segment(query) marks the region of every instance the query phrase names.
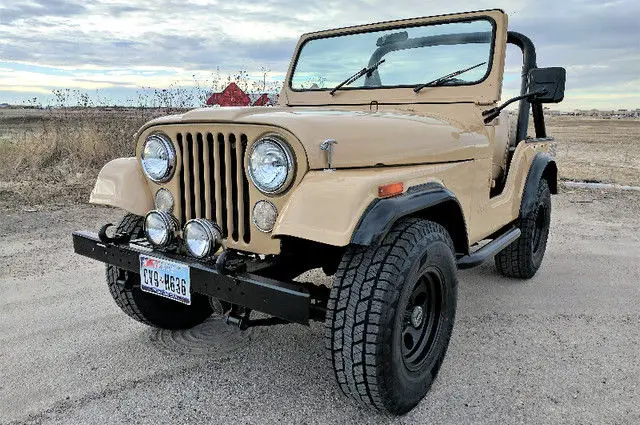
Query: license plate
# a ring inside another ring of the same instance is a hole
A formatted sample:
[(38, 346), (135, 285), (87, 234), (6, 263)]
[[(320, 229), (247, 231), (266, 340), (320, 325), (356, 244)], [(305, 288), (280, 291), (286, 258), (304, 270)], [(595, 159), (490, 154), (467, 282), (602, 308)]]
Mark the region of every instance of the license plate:
[(151, 293), (189, 305), (191, 304), (190, 289), (190, 279), (189, 266), (171, 261), (152, 257), (144, 255), (140, 255), (140, 267), (141, 289), (146, 292)]

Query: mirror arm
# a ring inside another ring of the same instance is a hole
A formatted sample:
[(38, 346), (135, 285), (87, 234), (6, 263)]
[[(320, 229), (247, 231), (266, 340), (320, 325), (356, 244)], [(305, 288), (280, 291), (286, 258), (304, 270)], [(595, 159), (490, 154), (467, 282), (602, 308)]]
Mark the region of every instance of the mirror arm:
[(501, 105), (484, 111), (483, 110), (482, 114), (485, 118), (484, 119), (485, 124), (487, 124), (497, 117), (503, 109), (512, 103), (516, 101), (524, 99), (528, 99), (545, 93), (545, 91), (535, 91), (537, 92), (532, 92), (511, 98)]

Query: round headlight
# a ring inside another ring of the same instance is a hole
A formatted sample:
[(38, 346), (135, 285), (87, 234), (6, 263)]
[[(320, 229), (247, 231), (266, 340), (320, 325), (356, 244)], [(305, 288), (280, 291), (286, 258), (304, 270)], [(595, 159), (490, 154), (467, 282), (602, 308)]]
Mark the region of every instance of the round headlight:
[(294, 166), (293, 155), (290, 148), (287, 144), (276, 136), (267, 136), (254, 143), (249, 156), (248, 163), (248, 173), (253, 184), (262, 192), (266, 194), (277, 194), (282, 192), (287, 189), (293, 179), (295, 171)]
[(191, 219), (184, 225), (183, 235), (188, 251), (194, 256), (200, 258), (208, 257), (216, 252), (220, 246), (222, 235), (218, 226), (214, 223), (208, 220), (202, 219)]
[(145, 217), (144, 228), (145, 234), (149, 242), (154, 245), (160, 247), (168, 245), (173, 242), (178, 226), (178, 220), (170, 214), (164, 211), (158, 211), (154, 210), (149, 212)]
[(269, 201), (261, 200), (256, 203), (253, 208), (252, 215), (253, 221), (256, 227), (261, 231), (266, 233), (272, 231), (276, 221), (277, 217), (277, 210), (275, 206)]
[(143, 169), (146, 175), (152, 180), (156, 182), (164, 182), (168, 180), (172, 177), (175, 168), (176, 158), (175, 152), (172, 144), (169, 138), (162, 134), (152, 134), (146, 140), (142, 148), (141, 159)]
[(161, 188), (156, 192), (154, 200), (155, 208), (158, 210), (169, 212), (172, 212), (174, 207), (174, 200), (172, 195), (170, 191), (165, 188)]

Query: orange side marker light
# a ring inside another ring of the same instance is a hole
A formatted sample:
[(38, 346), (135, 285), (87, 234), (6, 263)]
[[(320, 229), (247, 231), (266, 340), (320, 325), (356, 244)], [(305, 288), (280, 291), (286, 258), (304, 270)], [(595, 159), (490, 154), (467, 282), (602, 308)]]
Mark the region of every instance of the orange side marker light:
[(382, 198), (386, 198), (395, 196), (403, 193), (403, 182), (394, 183), (378, 186), (378, 197)]

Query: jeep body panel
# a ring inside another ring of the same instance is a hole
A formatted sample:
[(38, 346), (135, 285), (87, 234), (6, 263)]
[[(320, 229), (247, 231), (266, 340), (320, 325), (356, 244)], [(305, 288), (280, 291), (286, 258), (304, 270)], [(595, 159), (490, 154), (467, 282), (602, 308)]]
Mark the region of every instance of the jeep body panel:
[[(469, 246), (479, 242), (517, 219), (520, 211), (521, 198), (531, 163), (536, 155), (548, 151), (549, 140), (536, 142), (520, 143), (516, 149), (505, 187), (500, 195), (490, 198), (489, 159), (399, 167), (389, 167), (328, 171), (310, 171), (291, 195), (285, 207), (281, 212), (274, 230), (274, 236), (293, 236), (336, 246), (348, 246), (356, 228), (372, 203), (378, 199), (378, 186), (402, 181), (405, 192), (411, 188), (430, 183), (437, 183), (454, 195), (462, 210), (467, 230)], [(430, 207), (429, 202), (425, 202), (424, 208)]]
[[(447, 187), (453, 192), (457, 190), (473, 194), (475, 179), (463, 178), (477, 171), (473, 161), (411, 166), (329, 171), (310, 171), (290, 198), (285, 209), (281, 213), (273, 234), (299, 237), (336, 246), (345, 246), (349, 244), (353, 234), (364, 213), (374, 201), (378, 199), (378, 186), (402, 181), (405, 192), (408, 188), (431, 182)], [(472, 216), (473, 198), (465, 196), (460, 199), (465, 216)]]
[(100, 171), (93, 189), (90, 195), (89, 203), (93, 204), (104, 205), (119, 208), (137, 215), (145, 215), (154, 205), (152, 193), (147, 179), (144, 175), (138, 158), (133, 157), (129, 158), (121, 158), (115, 159), (107, 163)]
[[(314, 105), (333, 105), (337, 104), (368, 105), (372, 102), (385, 103), (411, 103), (468, 102), (487, 105), (497, 102), (501, 96), (507, 36), (508, 19), (504, 12), (498, 9), (411, 19), (363, 25), (304, 34), (299, 40), (287, 74), (279, 102), (289, 106)], [(289, 84), (295, 68), (300, 50), (306, 42), (313, 39), (329, 37), (351, 33), (366, 32), (431, 24), (469, 21), (475, 19), (486, 19), (493, 23), (495, 36), (491, 60), (491, 71), (485, 80), (477, 84), (465, 86), (433, 87), (415, 93), (412, 88), (353, 89), (337, 92), (334, 97), (327, 91), (295, 91)]]
[[(266, 125), (288, 130), (303, 145), (310, 170), (327, 168), (327, 154), (319, 149), (320, 143), (331, 138), (338, 142), (334, 147), (333, 168), (356, 168), (389, 165), (436, 163), (488, 157), (490, 141), (485, 126), (481, 124), (481, 111), (473, 104), (460, 104), (453, 108), (442, 108), (438, 105), (424, 105), (411, 109), (383, 106), (376, 111), (365, 110), (361, 107), (323, 108), (293, 108), (289, 107), (271, 108), (242, 108), (234, 107), (197, 109), (172, 118), (169, 122), (191, 124), (211, 123), (212, 127), (229, 123), (236, 123), (240, 125)], [(164, 123), (165, 119), (150, 122), (149, 126)]]
[[(300, 130), (305, 126), (295, 127), (295, 114), (277, 110), (263, 114), (243, 114), (243, 123), (191, 123), (192, 118), (176, 120), (174, 116), (171, 124), (146, 126), (141, 132), (138, 140), (142, 141), (151, 133), (161, 131), (176, 141), (179, 134), (206, 134), (218, 131), (228, 134), (247, 134), (248, 151), (252, 143), (262, 135), (276, 132), (282, 135), (293, 147), (299, 169), (290, 190), (278, 196), (266, 196), (249, 184), (250, 205), (261, 199), (270, 200), (280, 212), (272, 234), (265, 234), (252, 227), (250, 242), (229, 240), (226, 246), (264, 254), (279, 254), (280, 242), (273, 237), (291, 236), (335, 246), (345, 246), (349, 244), (359, 221), (369, 206), (377, 197), (378, 186), (401, 181), (406, 189), (430, 182), (437, 182), (453, 194), (461, 206), (467, 229), (468, 241), (471, 245), (490, 235), (518, 217), (522, 194), (531, 163), (537, 152), (547, 152), (550, 140), (531, 140), (518, 144), (513, 156), (504, 189), (500, 195), (489, 199), (491, 184), (491, 162), (488, 137), (481, 133), (465, 132), (456, 127), (448, 126), (448, 143), (454, 145), (470, 139), (471, 144), (457, 151), (459, 156), (439, 158), (440, 162), (401, 166), (359, 167), (343, 163), (344, 168), (335, 171), (313, 170), (307, 171), (304, 160), (311, 150), (317, 151), (317, 168), (326, 168), (326, 163), (318, 144), (303, 144), (298, 137), (282, 128), (277, 118), (291, 120), (288, 125)], [(206, 204), (212, 202), (209, 195), (198, 205), (189, 198), (181, 196), (182, 190), (200, 190), (176, 178), (164, 183), (155, 183), (142, 176), (138, 161), (129, 158), (112, 161), (99, 176), (90, 202), (119, 207), (142, 216), (153, 208), (153, 193), (163, 186), (172, 193), (176, 201), (176, 212), (191, 209), (204, 209), (203, 217), (216, 218), (216, 211), (208, 211)], [(405, 149), (404, 143), (415, 143), (414, 139), (406, 138), (392, 142), (375, 143), (380, 134), (370, 133), (371, 150), (380, 154), (370, 156), (382, 163), (396, 155), (387, 147), (392, 146), (399, 152)], [(176, 176), (189, 166), (189, 161), (178, 149)], [(350, 121), (383, 119), (399, 120), (399, 113), (390, 118), (373, 114), (368, 116), (352, 116)], [(336, 161), (345, 154), (344, 150), (335, 150)], [(424, 153), (420, 160), (427, 163), (433, 156)], [(217, 110), (196, 112), (210, 116), (216, 115)], [(262, 124), (248, 123), (254, 115)], [(221, 113), (232, 114), (241, 108), (234, 108)], [(443, 125), (428, 121), (428, 128)], [(325, 136), (339, 134), (331, 129)], [(239, 163), (246, 168), (244, 156)], [(267, 116), (274, 120), (267, 126)], [(137, 147), (139, 160), (141, 142)], [(209, 170), (210, 177), (216, 170)], [(357, 153), (353, 151), (355, 163)]]
[(533, 211), (535, 195), (539, 186), (540, 180), (546, 179), (549, 185), (551, 194), (557, 194), (557, 166), (551, 155), (545, 152), (537, 152), (530, 166), (522, 196), (520, 211), (521, 215), (525, 215)]

